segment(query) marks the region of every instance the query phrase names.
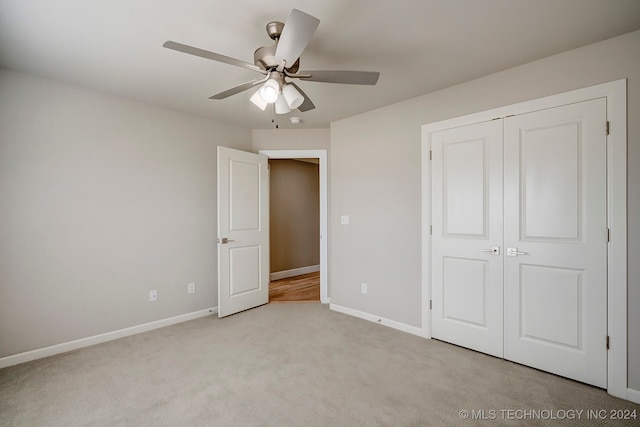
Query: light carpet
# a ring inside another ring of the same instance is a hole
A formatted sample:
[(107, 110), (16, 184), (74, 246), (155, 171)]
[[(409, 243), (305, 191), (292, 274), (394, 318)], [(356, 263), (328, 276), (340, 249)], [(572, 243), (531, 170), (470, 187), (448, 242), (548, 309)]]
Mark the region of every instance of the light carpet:
[(519, 425), (536, 426), (612, 425), (639, 426), (640, 420), (612, 420), (612, 410), (635, 411), (640, 418), (640, 406), (612, 397), (603, 390), (435, 340), (428, 340), (329, 310), (327, 306), (316, 304), (270, 304), (226, 318), (207, 317), (0, 370), (0, 426), (432, 426)]

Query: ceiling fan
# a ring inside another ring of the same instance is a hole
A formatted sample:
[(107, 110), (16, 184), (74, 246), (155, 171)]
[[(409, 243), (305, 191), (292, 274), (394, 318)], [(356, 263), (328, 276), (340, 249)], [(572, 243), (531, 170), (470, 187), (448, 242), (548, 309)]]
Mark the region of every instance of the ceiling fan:
[(267, 34), (276, 44), (258, 48), (254, 53), (254, 64), (205, 50), (172, 41), (164, 42), (163, 47), (212, 60), (253, 70), (263, 74), (263, 77), (241, 84), (212, 96), (209, 98), (220, 100), (261, 85), (251, 98), (252, 103), (264, 111), (268, 105), (274, 104), (275, 114), (288, 114), (293, 108), (303, 112), (316, 108), (314, 104), (299, 86), (286, 79), (298, 79), (318, 82), (365, 85), (376, 85), (379, 76), (379, 72), (326, 70), (309, 70), (299, 71), (300, 56), (312, 38), (320, 22), (317, 18), (293, 8), (284, 24), (280, 22), (271, 22), (266, 25)]

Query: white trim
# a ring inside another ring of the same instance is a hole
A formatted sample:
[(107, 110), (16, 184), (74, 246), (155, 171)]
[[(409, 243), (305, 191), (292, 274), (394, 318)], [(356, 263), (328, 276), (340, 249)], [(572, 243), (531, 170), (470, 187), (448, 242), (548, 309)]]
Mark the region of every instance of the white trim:
[(430, 156), (431, 144), (423, 125), (422, 130), (422, 141), (421, 156), (422, 164), (421, 173), (422, 187), (421, 191), (422, 197), (422, 257), (422, 270), (421, 274), (422, 292), (422, 336), (431, 340), (431, 288), (430, 283), (431, 261), (431, 179)]
[[(624, 94), (626, 101), (626, 79), (623, 79), (611, 82), (580, 89), (514, 104), (441, 121), (423, 125), (423, 139), (425, 127), (431, 133), (461, 126), (488, 121), (497, 118), (503, 118), (510, 115), (517, 115), (555, 107), (568, 104), (586, 101), (592, 99), (607, 97), (614, 95)], [(617, 110), (623, 106), (622, 113), (626, 112), (626, 103), (623, 104), (616, 101)], [(626, 123), (626, 114), (624, 114), (624, 123)], [(608, 106), (608, 114), (610, 111), (610, 106)]]
[(0, 358), (0, 368), (3, 368), (54, 355), (110, 341), (164, 327), (210, 315), (217, 313), (218, 307), (211, 308), (159, 320), (139, 325), (84, 338), (29, 351)]
[(321, 150), (259, 150), (259, 154), (265, 155), (270, 159), (290, 159), (319, 158), (320, 203), (320, 299), (322, 304), (329, 304), (328, 285), (328, 185), (327, 150)]
[(270, 275), (270, 280), (272, 281), (301, 275), (315, 272), (320, 271), (320, 264), (316, 265), (296, 268), (295, 269), (285, 270), (277, 272), (272, 272)]
[(430, 276), (431, 238), (429, 231), (431, 223), (431, 193), (429, 152), (431, 148), (430, 138), (432, 133), (443, 130), (505, 117), (603, 97), (607, 99), (607, 119), (611, 124), (607, 150), (608, 227), (611, 231), (608, 256), (608, 333), (612, 344), (608, 354), (608, 393), (627, 400), (632, 394), (627, 386), (627, 195), (626, 171), (627, 167), (627, 121), (626, 98), (627, 80), (623, 79), (590, 87), (450, 119), (422, 126), (422, 304), (422, 335), (431, 338), (431, 328), (429, 304), (430, 294)]
[(633, 402), (640, 404), (640, 391), (634, 389), (628, 388), (627, 391), (627, 399)]
[(607, 139), (607, 156), (608, 226), (611, 232), (608, 256), (608, 334), (610, 338), (610, 350), (608, 354), (608, 393), (621, 398), (628, 398), (627, 388), (628, 376), (627, 366), (628, 360), (627, 311), (628, 307), (627, 296), (628, 279), (627, 274), (627, 98), (627, 80), (620, 80), (602, 88), (607, 97), (607, 118), (610, 123), (610, 133)]
[(416, 327), (392, 320), (384, 318), (367, 313), (342, 306), (334, 304), (330, 304), (330, 309), (334, 311), (356, 317), (386, 326), (411, 334), (419, 336), (423, 336), (422, 329), (418, 327)]

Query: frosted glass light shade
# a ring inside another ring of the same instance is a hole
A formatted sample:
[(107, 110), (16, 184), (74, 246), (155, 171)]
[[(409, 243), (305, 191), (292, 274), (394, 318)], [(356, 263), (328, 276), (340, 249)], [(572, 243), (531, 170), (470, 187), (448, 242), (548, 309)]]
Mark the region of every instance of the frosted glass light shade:
[(251, 102), (263, 111), (265, 110), (268, 104), (260, 95), (260, 89), (254, 93), (250, 99)]
[(287, 84), (282, 88), (282, 93), (290, 109), (295, 109), (299, 107), (303, 103), (304, 99), (298, 90), (291, 84)]
[(259, 90), (260, 95), (264, 101), (271, 104), (275, 102), (278, 98), (280, 87), (277, 81), (271, 79), (266, 81), (264, 85)]
[(284, 96), (282, 96), (282, 95), (278, 97), (276, 102), (275, 103), (275, 110), (276, 114), (286, 114), (290, 112), (291, 111)]

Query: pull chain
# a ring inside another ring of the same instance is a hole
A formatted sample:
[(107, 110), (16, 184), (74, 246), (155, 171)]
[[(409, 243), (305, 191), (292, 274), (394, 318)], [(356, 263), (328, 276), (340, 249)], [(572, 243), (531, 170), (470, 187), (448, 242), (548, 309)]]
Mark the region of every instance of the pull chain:
[(275, 104), (273, 104), (273, 110), (272, 123), (276, 124), (275, 125), (275, 129), (279, 129), (279, 126), (276, 120), (277, 116), (276, 115), (275, 108)]

